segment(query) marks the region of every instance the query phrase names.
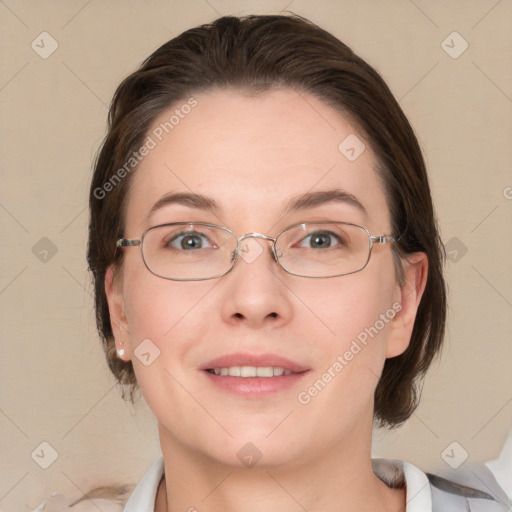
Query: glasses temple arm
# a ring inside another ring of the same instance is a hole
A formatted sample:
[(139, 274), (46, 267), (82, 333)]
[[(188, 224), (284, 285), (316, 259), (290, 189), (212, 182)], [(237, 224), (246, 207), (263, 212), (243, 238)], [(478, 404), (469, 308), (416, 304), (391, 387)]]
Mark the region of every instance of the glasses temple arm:
[(121, 247), (139, 246), (141, 245), (141, 241), (140, 239), (134, 240), (126, 239), (122, 238), (116, 241), (116, 248)]
[(380, 235), (382, 236), (372, 236), (370, 237), (373, 242), (378, 243), (386, 244), (387, 243), (395, 242), (398, 240), (394, 238), (395, 237), (384, 235)]

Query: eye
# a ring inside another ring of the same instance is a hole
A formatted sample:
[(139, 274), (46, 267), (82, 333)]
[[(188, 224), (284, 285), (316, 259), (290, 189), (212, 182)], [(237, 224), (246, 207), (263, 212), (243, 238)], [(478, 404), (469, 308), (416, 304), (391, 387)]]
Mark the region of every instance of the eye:
[(346, 242), (338, 235), (330, 231), (316, 231), (302, 239), (300, 246), (304, 246), (301, 243), (309, 239), (311, 244), (310, 248), (327, 248), (332, 246), (333, 239), (342, 245)]
[(204, 234), (197, 231), (188, 231), (172, 236), (172, 238), (168, 237), (164, 240), (163, 246), (166, 248), (189, 251), (191, 250), (209, 248), (216, 248), (217, 246), (215, 243), (211, 242), (209, 238)]

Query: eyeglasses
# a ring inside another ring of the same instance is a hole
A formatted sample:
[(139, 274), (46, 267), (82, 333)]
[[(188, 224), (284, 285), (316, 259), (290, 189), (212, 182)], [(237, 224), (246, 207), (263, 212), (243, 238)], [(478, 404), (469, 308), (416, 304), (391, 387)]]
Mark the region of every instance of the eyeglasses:
[[(116, 243), (117, 248), (140, 246), (144, 263), (150, 272), (161, 278), (179, 281), (207, 280), (222, 277), (233, 269), (241, 257), (250, 263), (262, 252), (260, 245), (242, 249), (242, 242), (249, 238), (257, 238), (272, 241), (272, 253), (275, 261), (288, 273), (296, 276), (314, 278), (325, 278), (342, 276), (360, 271), (367, 266), (374, 243), (386, 244), (397, 241), (393, 237), (385, 235), (372, 236), (366, 228), (355, 224), (343, 222), (320, 221), (312, 223), (307, 222), (288, 227), (274, 237), (253, 233), (238, 237), (228, 228), (212, 224), (199, 222), (179, 222), (154, 226), (146, 230), (139, 239), (119, 239)], [(242, 252), (248, 253), (242, 256)]]

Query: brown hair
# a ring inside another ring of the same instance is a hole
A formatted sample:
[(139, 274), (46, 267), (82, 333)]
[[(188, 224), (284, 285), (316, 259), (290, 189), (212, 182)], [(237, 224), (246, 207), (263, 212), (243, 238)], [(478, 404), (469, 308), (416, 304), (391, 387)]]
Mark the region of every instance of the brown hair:
[(109, 111), (108, 133), (97, 155), (90, 193), (90, 220), (87, 259), (94, 277), (96, 318), (110, 369), (132, 400), (137, 385), (132, 363), (120, 360), (116, 355), (104, 285), (105, 272), (112, 263), (119, 272), (122, 267), (122, 252), (115, 252), (115, 240), (123, 236), (125, 207), (132, 173), (119, 171), (141, 146), (154, 120), (165, 110), (194, 93), (229, 87), (254, 95), (277, 88), (285, 87), (312, 94), (356, 123), (375, 153), (391, 213), (393, 233), (401, 238), (393, 247), (397, 279), (402, 282), (401, 260), (413, 252), (425, 251), (429, 263), (427, 283), (417, 314), (409, 347), (403, 354), (386, 360), (375, 394), (374, 417), (379, 427), (395, 428), (408, 419), (419, 403), (418, 385), (442, 345), (446, 315), (446, 289), (443, 277), (444, 249), (438, 232), (425, 165), (416, 137), (405, 115), (380, 75), (341, 41), (308, 20), (294, 14), (290, 15), (253, 15), (242, 17), (227, 16), (186, 31), (161, 46), (118, 86)]

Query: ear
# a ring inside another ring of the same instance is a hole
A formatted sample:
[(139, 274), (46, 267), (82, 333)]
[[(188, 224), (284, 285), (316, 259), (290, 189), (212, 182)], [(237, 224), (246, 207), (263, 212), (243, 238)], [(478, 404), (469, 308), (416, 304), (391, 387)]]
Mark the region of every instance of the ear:
[(390, 358), (395, 357), (403, 353), (409, 345), (417, 312), (426, 284), (428, 272), (428, 259), (425, 253), (420, 252), (408, 255), (404, 264), (404, 278), (405, 282), (403, 286), (397, 285), (396, 302), (400, 303), (401, 308), (391, 322), (386, 352), (386, 358)]
[(105, 291), (107, 298), (111, 324), (116, 346), (116, 350), (124, 349), (124, 354), (120, 359), (127, 361), (131, 360), (132, 356), (130, 348), (128, 324), (126, 319), (125, 312), (124, 298), (122, 284), (114, 279), (114, 266), (112, 265), (107, 268), (105, 275)]

